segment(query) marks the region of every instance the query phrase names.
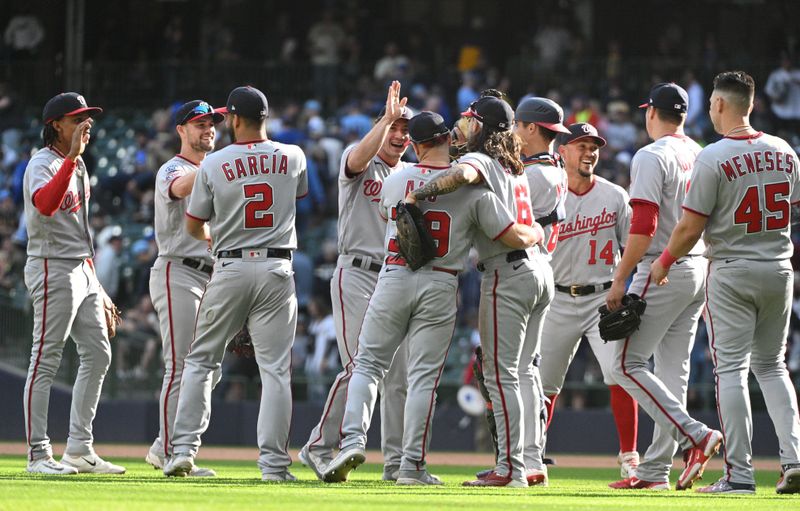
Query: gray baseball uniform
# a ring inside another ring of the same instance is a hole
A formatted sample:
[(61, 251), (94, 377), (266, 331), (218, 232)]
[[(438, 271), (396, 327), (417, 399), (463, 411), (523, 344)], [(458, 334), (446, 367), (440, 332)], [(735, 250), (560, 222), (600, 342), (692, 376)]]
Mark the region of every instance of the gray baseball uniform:
[(177, 154), (161, 166), (155, 177), (155, 235), (159, 253), (150, 274), (150, 293), (152, 302), (158, 316), (162, 341), (162, 355), (165, 369), (159, 401), (159, 436), (149, 450), (162, 458), (171, 455), (171, 442), (180, 385), (185, 359), (194, 336), (195, 319), (199, 305), (210, 276), (213, 263), (207, 243), (191, 237), (185, 228), (185, 215), (189, 198), (175, 199), (170, 192), (175, 180), (189, 173), (196, 172), (199, 165)]
[(457, 273), (461, 270), (474, 238), (486, 235), (492, 240), (507, 230), (515, 221), (496, 195), (482, 187), (465, 187), (454, 193), (438, 197), (432, 202), (423, 201), (418, 203), (437, 246), (436, 256), (429, 264), (415, 272), (410, 270), (399, 255), (396, 241), (395, 206), (410, 191), (423, 186), (432, 179), (441, 168), (417, 166), (397, 171), (384, 181), (381, 210), (388, 218), (385, 244), (388, 257), (369, 305), (359, 340), (360, 349), (355, 359), (355, 366), (348, 390), (346, 409), (342, 426), (344, 448), (355, 445), (363, 448), (377, 395), (377, 385), (386, 373), (404, 338), (408, 335), (408, 391), (406, 402), (401, 473), (424, 471), (431, 436), (430, 424), (434, 411), (437, 387), (451, 341), (456, 319)]
[[(647, 412), (656, 423), (653, 440), (637, 470), (637, 479), (653, 482), (667, 482), (674, 454), (679, 445), (684, 449), (694, 446), (710, 431), (708, 427), (690, 417), (685, 410), (685, 404), (689, 370), (689, 357), (704, 299), (705, 264), (701, 257), (704, 245), (700, 241), (686, 257), (679, 259), (670, 276), (671, 285), (663, 287), (651, 285), (649, 269), (652, 262), (663, 251), (680, 216), (681, 207), (689, 182), (691, 168), (700, 146), (686, 136), (667, 135), (640, 149), (632, 161), (630, 194), (632, 203), (639, 201), (656, 205), (658, 209), (657, 229), (646, 255), (639, 263), (628, 291), (644, 297), (648, 304), (639, 330), (626, 340), (615, 344), (614, 378)], [(649, 371), (648, 361), (652, 355), (655, 361), (654, 372)]]
[[(528, 467), (523, 456), (524, 445), (529, 433), (531, 440), (541, 438), (542, 432), (537, 429), (526, 429), (526, 422), (533, 422), (540, 427), (542, 385), (533, 358), (538, 351), (544, 317), (553, 295), (552, 271), (539, 245), (525, 252), (515, 251), (498, 241), (478, 236), (475, 243), (483, 273), (479, 318), (479, 327), (484, 358), (483, 363), (486, 385), (493, 403), (498, 435), (499, 450), (495, 472), (521, 482), (526, 480), (526, 469), (542, 470), (541, 459), (532, 461)], [(515, 217), (517, 222), (530, 225), (533, 221), (528, 183), (525, 175), (514, 176), (496, 160), (482, 153), (468, 153), (459, 159), (459, 163), (470, 165), (478, 171), (486, 185), (492, 190)]]
[(710, 261), (706, 290), (705, 314), (715, 369), (718, 411), (724, 437), (726, 477), (729, 482), (755, 484), (751, 450), (752, 422), (748, 386), (748, 373), (751, 369), (759, 384), (779, 441), (781, 465), (800, 463), (800, 424), (796, 394), (785, 364), (786, 343), (793, 292), (793, 271), (789, 259), (794, 251), (790, 237), (790, 205), (800, 202), (800, 191), (798, 159), (790, 145), (778, 137), (760, 133), (752, 137), (725, 138), (708, 146), (698, 155), (692, 175), (692, 183), (684, 204), (684, 209), (708, 217), (703, 239), (707, 242), (706, 256)]
[(64, 162), (65, 156), (54, 148), (43, 148), (33, 156), (27, 166), (23, 182), (24, 210), (29, 239), (27, 251), (28, 257), (24, 272), (25, 283), (33, 301), (34, 319), (32, 352), (23, 398), (29, 461), (52, 456), (52, 449), (47, 432), (47, 423), (50, 389), (60, 364), (67, 337), (72, 336), (81, 361), (73, 388), (69, 432), (65, 453), (75, 457), (93, 453), (92, 423), (94, 419), (103, 381), (111, 360), (111, 351), (104, 314), (102, 292), (91, 261), (94, 253), (88, 218), (90, 187), (88, 173), (83, 160), (79, 158), (65, 194), (52, 216), (45, 216), (33, 205), (34, 194), (50, 181)]
[(227, 341), (247, 323), (252, 339), (263, 388), (270, 390), (261, 393), (257, 432), (260, 453), (258, 462), (263, 474), (283, 474), (292, 462), (286, 450), (291, 416), (290, 354), (296, 328), (297, 308), (290, 251), (296, 248), (295, 200), (307, 194), (306, 158), (301, 149), (296, 146), (263, 140), (232, 144), (206, 157), (198, 171), (186, 215), (209, 223), (216, 260), (213, 272), (198, 310), (195, 337), (185, 361), (172, 443), (174, 453), (195, 455), (200, 445), (200, 437), (208, 426), (214, 372), (220, 369)]
[(595, 176), (591, 188), (581, 195), (570, 190), (566, 199), (566, 220), (558, 225), (558, 243), (551, 261), (557, 291), (545, 320), (542, 337), (542, 365), (540, 370), (544, 392), (549, 396), (559, 394), (569, 365), (576, 352), (582, 336), (586, 336), (599, 363), (606, 385), (616, 384), (612, 374), (614, 345), (603, 342), (599, 335), (597, 310), (604, 303), (605, 295), (602, 291), (609, 287), (620, 256), (620, 251), (627, 239), (630, 222), (629, 196), (625, 190), (601, 177)]
[[(377, 155), (372, 159), (363, 173), (351, 175), (346, 167), (348, 157), (355, 144), (345, 150), (342, 156), (339, 175), (338, 262), (331, 283), (331, 297), (334, 311), (333, 315), (337, 334), (337, 341), (343, 369), (337, 376), (328, 395), (321, 420), (312, 431), (308, 443), (309, 449), (326, 462), (330, 461), (341, 438), (341, 426), (345, 410), (346, 393), (353, 370), (354, 359), (358, 350), (358, 339), (370, 299), (376, 287), (384, 256), (384, 240), (386, 225), (380, 214), (381, 193), (384, 181), (391, 173), (403, 168), (406, 164), (402, 162), (392, 168)], [(379, 384), (381, 396), (381, 442), (385, 465), (393, 470), (400, 466), (402, 455), (404, 411), (406, 395), (406, 373), (407, 347), (402, 347), (384, 379)]]
[[(565, 217), (565, 202), (568, 186), (566, 173), (554, 156), (548, 153), (542, 153), (523, 158), (525, 173), (529, 186), (532, 215), (543, 225), (545, 236), (541, 256), (548, 262), (557, 246), (558, 238), (559, 220)], [(542, 349), (529, 342), (521, 354), (519, 372), (522, 401), (525, 408), (524, 458), (527, 469), (541, 470), (545, 439), (545, 431), (547, 422), (545, 400), (541, 378), (541, 369), (532, 363), (536, 353), (528, 353), (527, 349)], [(526, 404), (538, 399), (540, 405), (535, 408)], [(554, 284), (551, 280), (545, 284), (553, 289)], [(548, 279), (552, 274), (546, 273)]]

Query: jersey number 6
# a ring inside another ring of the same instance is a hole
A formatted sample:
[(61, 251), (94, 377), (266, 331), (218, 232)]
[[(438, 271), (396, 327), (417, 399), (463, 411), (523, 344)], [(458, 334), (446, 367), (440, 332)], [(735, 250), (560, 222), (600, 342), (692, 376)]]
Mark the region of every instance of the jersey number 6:
[(245, 208), (244, 226), (246, 229), (265, 228), (269, 228), (273, 227), (273, 213), (266, 213), (273, 206), (273, 189), (269, 184), (263, 183), (249, 184), (243, 186), (244, 198), (251, 199), (246, 203)]

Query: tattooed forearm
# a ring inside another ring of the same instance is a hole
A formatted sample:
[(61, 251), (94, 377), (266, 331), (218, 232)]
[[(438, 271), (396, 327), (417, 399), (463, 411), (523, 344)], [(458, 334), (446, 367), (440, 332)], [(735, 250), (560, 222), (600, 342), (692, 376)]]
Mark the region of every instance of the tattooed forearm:
[(440, 195), (451, 193), (469, 182), (460, 168), (457, 166), (440, 173), (424, 186), (412, 192), (415, 200), (423, 200), (427, 197), (434, 197)]

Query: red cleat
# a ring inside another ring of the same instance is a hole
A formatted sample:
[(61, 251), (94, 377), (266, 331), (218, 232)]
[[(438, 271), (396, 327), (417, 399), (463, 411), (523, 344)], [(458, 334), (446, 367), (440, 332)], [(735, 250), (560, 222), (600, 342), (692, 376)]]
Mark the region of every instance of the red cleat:
[(670, 486), (668, 482), (654, 482), (641, 480), (635, 477), (630, 477), (610, 484), (607, 486), (613, 489), (636, 489), (659, 490), (669, 490)]
[(499, 475), (493, 471), (484, 478), (471, 481), (465, 481), (461, 486), (472, 487), (526, 487), (528, 486), (527, 482), (523, 482), (515, 480), (508, 476)]
[(526, 478), (529, 486), (548, 486), (549, 484), (548, 475), (546, 470), (529, 470), (527, 473)]
[(686, 465), (676, 484), (676, 490), (684, 490), (692, 487), (693, 483), (697, 480), (701, 478), (706, 465), (710, 458), (717, 454), (722, 443), (723, 437), (722, 433), (713, 429), (708, 433), (700, 444), (696, 447), (687, 450), (684, 454), (684, 458)]

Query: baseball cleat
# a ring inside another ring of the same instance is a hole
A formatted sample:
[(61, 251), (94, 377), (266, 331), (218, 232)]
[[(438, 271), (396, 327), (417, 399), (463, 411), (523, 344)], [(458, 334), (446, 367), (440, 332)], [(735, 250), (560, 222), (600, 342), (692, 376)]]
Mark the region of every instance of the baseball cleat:
[(74, 467), (63, 464), (48, 455), (48, 457), (35, 460), (29, 462), (26, 469), (30, 473), (34, 473), (52, 475), (74, 475), (78, 474), (78, 470)]
[(776, 485), (776, 492), (779, 494), (793, 494), (800, 493), (800, 464), (788, 464), (782, 466), (782, 473)]
[(267, 473), (262, 475), (262, 481), (267, 482), (293, 482), (297, 481), (297, 478), (291, 474), (287, 469), (286, 471), (277, 473)]
[(755, 484), (738, 483), (726, 481), (723, 477), (717, 482), (705, 487), (697, 489), (695, 493), (712, 494), (754, 494), (756, 490)]
[(200, 467), (194, 465), (188, 475), (190, 477), (216, 477), (216, 473), (213, 469)]
[(398, 466), (385, 466), (383, 471), (382, 478), (383, 481), (397, 481), (399, 477), (400, 470)]
[(617, 459), (620, 470), (620, 475), (623, 479), (634, 477), (640, 460), (639, 453), (635, 451), (628, 452), (620, 452)]
[(526, 471), (526, 479), (529, 486), (548, 486), (549, 482), (548, 475), (546, 467), (542, 470), (537, 470), (531, 469)]
[(187, 477), (194, 467), (194, 458), (190, 455), (178, 454), (171, 457), (164, 467), (163, 472), (167, 477)]
[(80, 473), (111, 474), (124, 474), (127, 470), (123, 467), (104, 460), (94, 453), (82, 456), (73, 457), (65, 453), (62, 458), (61, 463), (68, 466), (74, 467)]
[(327, 465), (325, 461), (310, 450), (306, 444), (298, 453), (298, 457), (301, 463), (311, 469), (320, 481), (324, 480), (324, 471)]
[(495, 471), (492, 467), (491, 469), (487, 469), (476, 473), (476, 478), (479, 479), (483, 479), (487, 477)]
[(722, 433), (716, 430), (711, 430), (699, 445), (685, 451), (684, 458), (686, 465), (676, 484), (676, 490), (684, 490), (692, 487), (693, 483), (697, 480), (701, 478), (706, 465), (710, 458), (717, 454), (722, 443), (723, 437)]
[(544, 465), (553, 465), (553, 466), (557, 465), (555, 458), (552, 458), (546, 457), (541, 459)]
[(512, 479), (511, 477), (497, 474), (497, 473), (493, 471), (482, 479), (478, 479), (471, 481), (464, 481), (461, 486), (470, 487), (528, 487), (527, 479), (522, 481)]
[(668, 482), (659, 482), (645, 481), (632, 476), (609, 484), (608, 487), (614, 489), (632, 489), (636, 490), (640, 489), (653, 490), (657, 491), (664, 490), (670, 490), (670, 486)]
[(325, 470), (323, 481), (329, 483), (345, 482), (349, 473), (365, 462), (366, 458), (364, 449), (360, 447), (356, 446), (341, 450)]
[(163, 471), (164, 465), (164, 457), (156, 454), (149, 450), (144, 460), (149, 464), (155, 469), (162, 469)]
[(421, 471), (399, 471), (396, 481), (396, 485), (401, 486), (428, 485), (441, 485), (445, 484), (436, 476), (431, 474), (426, 470)]

